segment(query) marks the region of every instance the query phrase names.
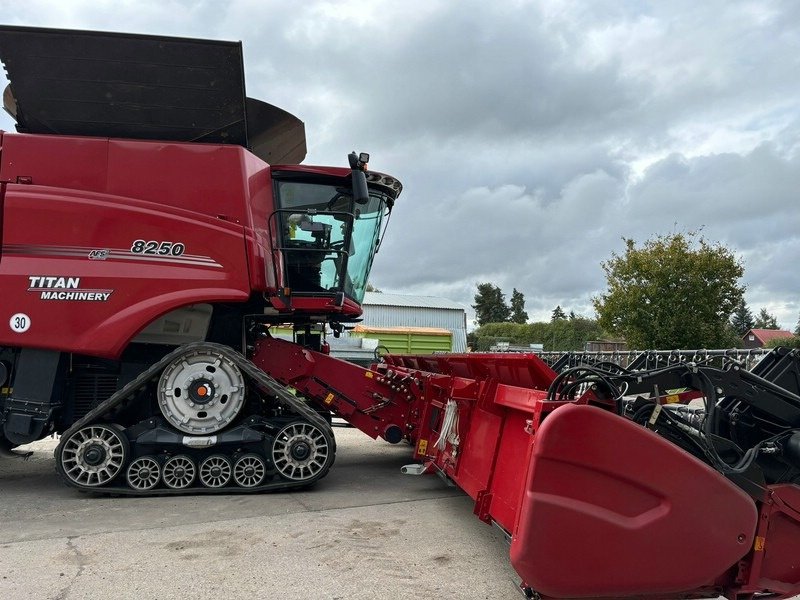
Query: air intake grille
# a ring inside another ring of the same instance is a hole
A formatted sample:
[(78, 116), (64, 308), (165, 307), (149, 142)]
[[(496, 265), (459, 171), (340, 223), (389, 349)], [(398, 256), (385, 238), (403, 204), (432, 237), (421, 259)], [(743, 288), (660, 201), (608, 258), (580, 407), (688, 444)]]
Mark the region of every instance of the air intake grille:
[(84, 373), (77, 375), (75, 381), (74, 406), (74, 419), (76, 420), (82, 417), (101, 402), (111, 396), (117, 389), (118, 378), (116, 374), (102, 373)]

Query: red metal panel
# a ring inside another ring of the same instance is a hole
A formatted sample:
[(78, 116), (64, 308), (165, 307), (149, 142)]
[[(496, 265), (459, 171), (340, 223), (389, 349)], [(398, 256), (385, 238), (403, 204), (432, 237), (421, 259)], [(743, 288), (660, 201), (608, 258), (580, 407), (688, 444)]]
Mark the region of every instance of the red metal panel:
[(540, 390), (523, 388), (501, 384), (497, 388), (494, 398), (493, 403), (509, 408), (529, 413), (534, 413), (538, 404), (546, 400), (548, 393), (544, 390)]
[(246, 152), (242, 147), (205, 144), (167, 143), (121, 140), (108, 140), (108, 181), (106, 191), (112, 195), (136, 198), (185, 209), (214, 217), (220, 216), (233, 223), (248, 225), (246, 175), (242, 159)]
[(3, 140), (3, 160), (0, 169), (0, 178), (3, 182), (14, 183), (21, 177), (34, 177), (34, 184), (90, 191), (104, 191), (106, 183), (108, 144), (106, 139), (58, 136), (24, 135), (4, 133)]
[(462, 432), (463, 444), (457, 470), (452, 476), (461, 488), (475, 500), (479, 492), (489, 489), (489, 484), (493, 469), (503, 421), (501, 416), (474, 407), (471, 417), (469, 429)]
[(242, 153), (246, 181), (249, 213), (248, 219), (249, 225), (246, 229), (247, 256), (250, 273), (251, 287), (253, 291), (265, 291), (273, 294), (278, 288), (283, 286), (283, 281), (275, 281), (275, 273), (283, 274), (283, 268), (273, 269), (273, 261), (282, 261), (281, 252), (270, 250), (280, 246), (277, 239), (270, 239), (267, 218), (275, 210), (270, 169), (265, 163), (250, 153)]
[(470, 353), (466, 354), (455, 354), (426, 356), (410, 355), (392, 355), (386, 358), (390, 363), (409, 368), (478, 380), (492, 380), (505, 384), (528, 388), (537, 388), (545, 391), (556, 374), (538, 356), (531, 354), (489, 354)]
[(800, 593), (800, 486), (783, 484), (770, 487), (769, 499), (763, 512), (767, 523), (762, 539), (757, 539), (754, 550), (754, 567), (751, 573), (750, 589), (757, 592), (763, 589), (782, 590), (788, 597)]
[[(158, 316), (180, 306), (200, 302), (247, 300), (250, 292), (241, 226), (161, 205), (86, 192), (9, 184), (4, 205), (3, 259), (0, 264), (5, 314), (0, 315), (0, 345), (41, 347), (117, 358), (131, 337)], [(132, 251), (136, 240), (182, 244), (180, 255), (149, 255)], [(12, 314), (23, 313), (29, 317), (30, 329), (19, 334), (6, 326)]]
[(526, 429), (526, 424), (532, 415), (516, 411), (507, 411), (505, 417), (490, 489), (492, 495), (492, 499), (489, 511), (493, 519), (507, 531), (513, 531), (527, 472), (526, 466), (533, 442), (533, 437)]
[(541, 593), (555, 598), (649, 596), (694, 590), (714, 583), (753, 547), (757, 517), (756, 505), (745, 493), (714, 470), (652, 432), (614, 414), (589, 406), (566, 405), (550, 414), (541, 425), (536, 440), (518, 524), (511, 546), (511, 561), (526, 583)]
[[(57, 188), (107, 193), (120, 198), (133, 198), (179, 208), (245, 225), (251, 225), (248, 204), (250, 194), (268, 187), (268, 180), (261, 176), (268, 166), (239, 146), (123, 140), (61, 136), (5, 134), (3, 142), (3, 161), (0, 167), (0, 180), (15, 184), (20, 177), (31, 178), (31, 184)], [(259, 226), (263, 226), (271, 204), (271, 197), (258, 197)]]

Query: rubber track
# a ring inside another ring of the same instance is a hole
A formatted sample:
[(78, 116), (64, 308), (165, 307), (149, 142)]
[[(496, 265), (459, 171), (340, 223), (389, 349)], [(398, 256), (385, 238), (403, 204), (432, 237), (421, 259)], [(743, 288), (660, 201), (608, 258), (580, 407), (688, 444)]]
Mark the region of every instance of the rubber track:
[(108, 493), (137, 496), (251, 493), (269, 491), (281, 491), (309, 486), (326, 475), (333, 461), (326, 471), (311, 482), (301, 481), (281, 480), (250, 488), (236, 486), (217, 488), (193, 487), (178, 489), (136, 490), (126, 485), (117, 485), (113, 482), (105, 486), (86, 486), (79, 484), (64, 476), (59, 469), (62, 445), (78, 430), (92, 423), (113, 423), (114, 416), (133, 402), (141, 391), (159, 378), (164, 368), (182, 356), (188, 356), (199, 350), (213, 350), (229, 359), (264, 393), (275, 396), (280, 404), (296, 413), (324, 431), (333, 442), (331, 451), (335, 453), (335, 440), (332, 428), (323, 417), (285, 389), (281, 384), (258, 368), (241, 354), (227, 346), (208, 342), (193, 342), (179, 347), (141, 373), (137, 377), (89, 412), (61, 434), (61, 440), (54, 452), (57, 472), (68, 486), (87, 492), (98, 493)]

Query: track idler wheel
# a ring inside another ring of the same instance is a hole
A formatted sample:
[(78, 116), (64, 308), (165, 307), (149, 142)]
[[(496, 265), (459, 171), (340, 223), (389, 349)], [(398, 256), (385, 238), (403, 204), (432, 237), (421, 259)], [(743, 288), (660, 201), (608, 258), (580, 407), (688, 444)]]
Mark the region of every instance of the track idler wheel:
[(121, 427), (114, 425), (97, 424), (81, 428), (60, 443), (57, 459), (57, 468), (67, 479), (80, 486), (91, 487), (99, 487), (110, 483), (123, 469), (129, 455), (129, 443)]
[(334, 441), (331, 435), (310, 422), (304, 421), (295, 421), (283, 427), (276, 436), (272, 448), (272, 461), (279, 474), (286, 479), (310, 483), (324, 476), (332, 465), (335, 455)]

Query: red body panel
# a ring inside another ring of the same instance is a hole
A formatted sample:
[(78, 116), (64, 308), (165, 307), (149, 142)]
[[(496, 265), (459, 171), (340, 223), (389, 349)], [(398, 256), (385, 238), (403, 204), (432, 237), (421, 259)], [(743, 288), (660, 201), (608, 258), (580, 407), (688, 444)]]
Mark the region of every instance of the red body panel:
[(741, 587), (743, 592), (759, 593), (765, 590), (772, 590), (782, 593), (784, 598), (800, 593), (800, 486), (781, 484), (769, 487), (767, 501), (761, 505), (759, 526), (757, 532), (756, 543), (746, 562), (747, 566), (742, 573), (744, 581)]
[(512, 563), (527, 583), (544, 595), (562, 598), (664, 595), (710, 586), (753, 547), (758, 516), (753, 500), (720, 474), (651, 431), (595, 407), (568, 405), (554, 411), (539, 428), (522, 504), (523, 508), (511, 547)]
[[(9, 185), (4, 202), (5, 226), (0, 274), (4, 282), (0, 335), (0, 345), (29, 346), (116, 358), (134, 335), (156, 317), (178, 307), (198, 302), (246, 300), (251, 295), (241, 226), (212, 219), (191, 219), (158, 206), (129, 201), (122, 203), (111, 197), (88, 193), (76, 194), (32, 186)], [(179, 257), (133, 254), (130, 247), (136, 239), (182, 243), (187, 251)], [(25, 333), (16, 333), (6, 326), (11, 316), (18, 313), (29, 315), (30, 327)], [(107, 252), (104, 259), (90, 259), (94, 251)]]
[[(132, 337), (153, 319), (177, 307), (199, 302), (248, 300), (252, 290), (264, 290), (268, 286), (265, 249), (267, 213), (273, 209), (268, 166), (239, 147), (4, 134), (0, 178), (7, 183), (3, 207), (3, 241), (0, 269), (4, 284), (0, 318), (0, 345), (30, 346), (116, 358)], [(178, 246), (181, 251), (151, 254), (133, 251), (136, 240), (159, 243), (159, 251)], [(29, 316), (30, 328), (21, 334), (7, 326), (12, 315), (20, 313)]]

